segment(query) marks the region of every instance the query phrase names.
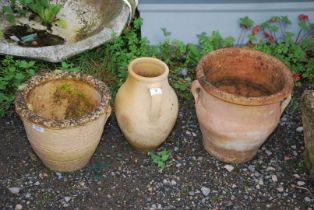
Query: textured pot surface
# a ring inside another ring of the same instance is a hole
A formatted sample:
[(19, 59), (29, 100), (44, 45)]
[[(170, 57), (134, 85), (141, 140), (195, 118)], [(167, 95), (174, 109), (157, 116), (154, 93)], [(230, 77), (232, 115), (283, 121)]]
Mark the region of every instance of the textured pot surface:
[[(58, 62), (72, 56), (82, 52), (96, 47), (111, 39), (113, 32), (119, 35), (128, 21), (132, 17), (138, 2), (137, 0), (104, 0), (100, 1), (96, 0), (53, 0), (50, 2), (61, 4), (63, 9), (57, 14), (57, 18), (64, 20), (66, 25), (65, 27), (57, 27), (54, 23), (52, 26), (52, 34), (58, 35), (65, 39), (66, 43), (58, 45), (41, 47), (26, 47), (18, 46), (17, 43), (1, 38), (0, 41), (0, 54), (8, 54), (16, 56), (34, 58), (54, 62)], [(16, 25), (22, 25), (26, 24), (35, 29), (44, 30), (46, 28), (34, 21), (30, 21), (28, 17), (20, 17), (16, 19)], [(11, 24), (4, 18), (0, 17), (2, 29), (4, 29)], [(9, 0), (0, 1), (0, 10), (5, 6), (9, 4)]]
[(102, 82), (97, 80), (93, 77), (76, 73), (61, 73), (56, 71), (51, 73), (35, 76), (21, 86), (17, 93), (15, 104), (17, 113), (19, 114), (24, 124), (27, 136), (35, 152), (40, 158), (46, 166), (53, 170), (60, 171), (73, 171), (82, 168), (87, 164), (95, 150), (100, 140), (106, 120), (110, 116), (111, 110), (109, 103), (110, 97), (110, 92), (106, 85)]
[(148, 151), (157, 147), (164, 142), (170, 133), (176, 121), (178, 113), (178, 100), (174, 91), (168, 83), (168, 76), (169, 70), (166, 64), (159, 60), (154, 58), (138, 58), (130, 63), (128, 69), (128, 77), (125, 83), (120, 87), (115, 100), (115, 104), (116, 116), (120, 127), (123, 133), (130, 144), (137, 149), (143, 151)]
[(227, 48), (212, 52), (205, 56), (199, 63), (197, 69), (197, 80), (192, 83), (192, 92), (194, 96), (197, 116), (203, 136), (203, 143), (205, 148), (208, 152), (224, 162), (239, 163), (247, 161), (253, 158), (259, 148), (276, 127), (279, 121), (281, 115), (290, 100), (290, 96), (293, 85), (293, 80), (290, 72), (285, 65), (273, 57), (254, 50), (235, 48)]
[(305, 145), (304, 158), (306, 165), (310, 172), (312, 179), (314, 179), (314, 90), (308, 90), (303, 93), (301, 102), (302, 114), (302, 121), (304, 129), (304, 139)]

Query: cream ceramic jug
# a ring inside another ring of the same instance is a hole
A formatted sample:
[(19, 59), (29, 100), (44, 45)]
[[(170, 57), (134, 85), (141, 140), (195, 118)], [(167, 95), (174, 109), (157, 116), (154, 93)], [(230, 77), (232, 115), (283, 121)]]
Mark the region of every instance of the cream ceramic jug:
[(115, 101), (115, 111), (119, 126), (129, 143), (138, 150), (146, 152), (157, 147), (165, 141), (175, 124), (178, 113), (178, 100), (174, 91), (168, 82), (168, 78), (169, 70), (167, 65), (163, 62), (155, 58), (145, 57), (134, 59), (128, 66), (128, 77), (125, 83), (119, 88)]

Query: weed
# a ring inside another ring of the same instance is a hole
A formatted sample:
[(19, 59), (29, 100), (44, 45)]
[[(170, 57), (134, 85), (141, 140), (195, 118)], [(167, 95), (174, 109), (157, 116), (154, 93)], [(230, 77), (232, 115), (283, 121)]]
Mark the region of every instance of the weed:
[(218, 196), (220, 195), (215, 195), (211, 197), (211, 202), (214, 204), (219, 204), (221, 201), (220, 197)]
[(0, 117), (4, 116), (5, 112), (10, 106), (14, 100), (15, 98), (15, 92), (24, 80), (34, 75), (35, 75), (35, 69), (36, 69), (35, 65), (35, 61), (18, 60), (14, 60), (12, 56), (5, 56), (5, 57), (0, 63)]
[(158, 152), (154, 153), (156, 152), (150, 152), (148, 153), (151, 158), (155, 164), (156, 164), (160, 171), (161, 171), (165, 168), (166, 162), (168, 159), (170, 155), (170, 152), (167, 150), (161, 150), (163, 151), (156, 153)]
[(59, 65), (59, 69), (64, 71), (71, 72), (80, 72), (81, 68), (80, 70), (80, 67), (74, 67), (74, 64), (72, 63), (62, 62), (60, 66)]

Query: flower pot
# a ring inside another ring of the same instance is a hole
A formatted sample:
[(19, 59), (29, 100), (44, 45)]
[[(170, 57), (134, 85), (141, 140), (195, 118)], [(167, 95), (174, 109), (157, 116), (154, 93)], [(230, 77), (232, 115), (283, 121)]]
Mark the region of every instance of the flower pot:
[(203, 145), (208, 152), (222, 161), (226, 162), (237, 163), (245, 162), (253, 158), (259, 148), (277, 126), (281, 115), (291, 98), (291, 93), (293, 86), (292, 74), (284, 64), (272, 56), (254, 50), (235, 48), (225, 48), (208, 54), (202, 58), (197, 67), (197, 79), (193, 82), (191, 91), (195, 99), (196, 112), (203, 137)]
[(120, 87), (115, 100), (115, 107), (118, 123), (124, 135), (130, 144), (137, 149), (144, 152), (154, 149), (164, 142), (167, 137), (170, 133), (176, 121), (178, 113), (178, 100), (174, 91), (168, 83), (168, 79), (169, 69), (165, 63), (155, 58), (146, 58), (144, 57), (133, 60), (128, 67), (128, 76), (126, 82)]
[(305, 145), (304, 158), (306, 166), (308, 169), (310, 173), (312, 179), (314, 180), (314, 90), (306, 90), (302, 95), (301, 102), (302, 118), (302, 122), (304, 129), (304, 141)]
[(23, 122), (29, 142), (35, 152), (47, 167), (53, 170), (64, 172), (77, 170), (83, 167), (87, 164), (95, 150), (100, 140), (105, 123), (111, 112), (111, 108), (109, 104), (110, 94), (108, 87), (102, 82), (90, 76), (77, 73), (56, 72), (35, 76), (22, 85), (17, 92), (15, 104), (16, 110)]

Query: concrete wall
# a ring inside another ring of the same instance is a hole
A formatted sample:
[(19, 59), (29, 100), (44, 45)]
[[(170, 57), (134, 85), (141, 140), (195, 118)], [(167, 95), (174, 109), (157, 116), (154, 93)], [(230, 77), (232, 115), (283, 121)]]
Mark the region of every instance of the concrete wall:
[(210, 33), (217, 29), (223, 36), (227, 36), (231, 35), (237, 39), (240, 33), (239, 20), (241, 17), (248, 16), (255, 21), (256, 24), (264, 21), (275, 15), (278, 16), (288, 16), (293, 23), (287, 30), (296, 33), (298, 32), (297, 17), (300, 13), (310, 16), (310, 21), (314, 22), (314, 1), (306, 0), (297, 1), (287, 0), (250, 0), (237, 0), (233, 1), (229, 0), (172, 0), (140, 0), (138, 8), (141, 16), (144, 20), (144, 24), (141, 31), (143, 36), (147, 37), (152, 44), (156, 44), (163, 40), (163, 35), (160, 28), (164, 27), (171, 32), (173, 38), (188, 42), (197, 43), (197, 34), (204, 32)]

